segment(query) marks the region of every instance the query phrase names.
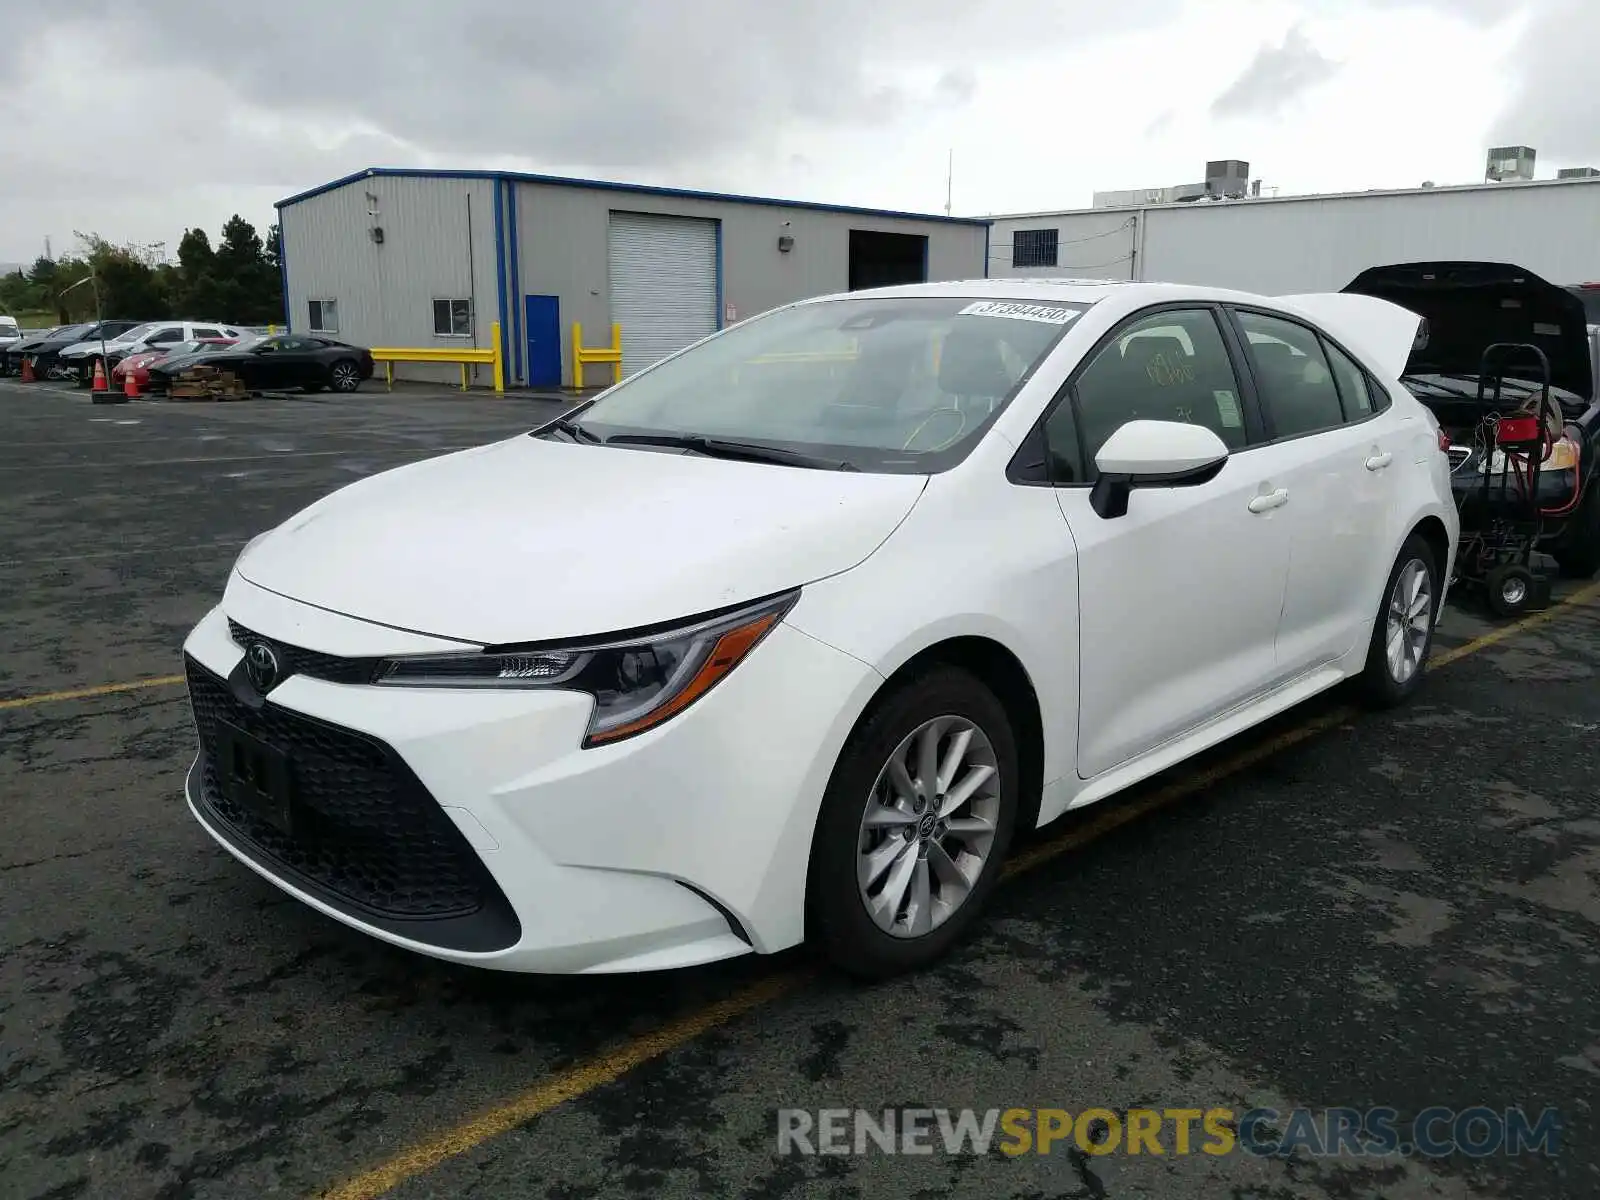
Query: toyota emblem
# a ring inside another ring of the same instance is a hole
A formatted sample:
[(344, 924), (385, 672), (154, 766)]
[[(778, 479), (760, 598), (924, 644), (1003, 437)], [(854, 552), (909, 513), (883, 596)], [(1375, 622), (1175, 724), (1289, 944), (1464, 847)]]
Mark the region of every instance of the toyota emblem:
[(265, 694), (278, 682), (281, 668), (277, 654), (271, 645), (262, 641), (254, 641), (246, 648), (244, 663), (246, 674), (253, 687), (259, 692)]

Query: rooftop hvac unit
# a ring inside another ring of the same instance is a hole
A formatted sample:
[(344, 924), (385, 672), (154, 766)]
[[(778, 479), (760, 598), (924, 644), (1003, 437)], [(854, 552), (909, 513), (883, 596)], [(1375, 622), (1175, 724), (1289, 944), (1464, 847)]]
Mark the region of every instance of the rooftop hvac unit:
[(1486, 181), (1499, 182), (1532, 180), (1534, 175), (1536, 152), (1533, 148), (1522, 146), (1493, 147), (1488, 151), (1485, 177)]

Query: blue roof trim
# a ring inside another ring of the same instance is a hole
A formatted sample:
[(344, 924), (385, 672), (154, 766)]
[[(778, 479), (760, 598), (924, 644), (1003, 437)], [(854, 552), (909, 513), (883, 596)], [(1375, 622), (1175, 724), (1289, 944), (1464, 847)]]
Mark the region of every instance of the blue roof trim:
[(987, 218), (967, 218), (765, 197), (583, 179), (516, 172), (373, 167), (351, 174), (276, 202), (275, 207), (280, 209), (364, 179), (379, 177), (506, 180), (596, 190), (688, 199), (758, 205), (943, 224), (989, 227), (994, 222)]

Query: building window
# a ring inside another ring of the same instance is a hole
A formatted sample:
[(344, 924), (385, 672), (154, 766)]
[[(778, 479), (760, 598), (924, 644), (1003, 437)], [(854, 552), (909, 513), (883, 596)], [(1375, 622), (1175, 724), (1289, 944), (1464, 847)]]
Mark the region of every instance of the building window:
[(472, 332), (471, 302), (466, 299), (435, 299), (432, 301), (434, 334), (441, 337), (470, 337)]
[(1058, 263), (1058, 248), (1059, 230), (1053, 229), (1014, 230), (1012, 237), (1012, 267), (1056, 267)]
[(337, 309), (337, 301), (330, 299), (311, 299), (309, 303), (309, 330), (315, 333), (335, 333), (339, 332)]

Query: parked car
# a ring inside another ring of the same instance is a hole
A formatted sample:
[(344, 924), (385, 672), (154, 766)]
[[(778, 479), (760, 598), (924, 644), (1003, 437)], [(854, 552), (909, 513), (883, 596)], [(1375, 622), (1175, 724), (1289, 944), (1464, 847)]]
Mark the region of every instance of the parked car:
[(172, 344), (130, 352), (121, 358), (112, 369), (110, 379), (111, 390), (124, 390), (128, 376), (132, 374), (136, 387), (141, 391), (149, 390), (151, 385), (149, 368), (158, 362), (183, 359), (195, 354), (205, 353), (236, 344), (232, 338), (209, 338), (205, 339), (193, 339)]
[[(1383, 706), (1417, 694), (1459, 534), (1439, 426), (1399, 380), (1420, 321), (1383, 300), (1336, 294), (1285, 299), (1171, 284), (983, 280), (886, 288), (801, 301), (746, 320), (651, 366), (536, 431), (360, 479), (250, 541), (234, 565), (220, 602), (187, 637), (183, 654), (199, 749), (185, 786), (193, 815), (222, 846), (293, 897), (372, 936), (439, 958), (511, 971), (610, 972), (685, 966), (812, 941), (849, 972), (878, 977), (934, 961), (971, 925), (1000, 876), (1013, 835), (1100, 800), (1348, 679)], [(1251, 334), (1301, 350), (1321, 371), (1283, 372)]]
[(62, 334), (70, 334), (89, 328), (88, 324), (58, 326), (24, 335), (16, 342), (4, 347), (0, 347), (0, 374), (15, 374), (20, 371), (23, 358), (35, 346), (46, 342)]
[(104, 354), (107, 365), (113, 367), (127, 355), (193, 340), (224, 340), (235, 343), (243, 336), (237, 328), (217, 322), (174, 321), (141, 323), (106, 342), (103, 348), (98, 340), (84, 340), (60, 352), (60, 359), (75, 371), (81, 386), (89, 386), (92, 380), (95, 362)]
[[(1581, 290), (1555, 285), (1515, 265), (1472, 261), (1399, 264), (1369, 268), (1349, 284), (1344, 291), (1388, 299), (1425, 318), (1425, 332), (1410, 355), (1401, 381), (1437, 418), (1450, 436), (1454, 491), (1460, 504), (1479, 504), (1486, 464), (1498, 475), (1503, 460), (1490, 450), (1480, 430), (1495, 404), (1490, 383), (1484, 402), (1477, 399), (1484, 350), (1494, 342), (1538, 345), (1549, 359), (1551, 392), (1564, 417), (1548, 456), (1542, 461), (1538, 489), (1543, 518), (1539, 548), (1553, 557), (1565, 577), (1588, 579), (1600, 571), (1600, 404), (1596, 404), (1589, 320)], [(1541, 372), (1532, 358), (1507, 359), (1500, 404), (1537, 405)]]
[(15, 319), (8, 316), (0, 315), (0, 351), (22, 340), (22, 333)]
[(369, 350), (318, 336), (283, 334), (246, 339), (231, 347), (191, 355), (183, 360), (157, 362), (149, 368), (153, 387), (166, 387), (180, 371), (196, 366), (211, 366), (234, 373), (246, 387), (257, 390), (284, 390), (298, 388), (313, 392), (327, 388), (339, 392), (352, 392), (373, 375), (374, 361)]
[(41, 378), (64, 379), (73, 377), (77, 370), (76, 364), (64, 362), (61, 357), (62, 351), (90, 341), (97, 346), (103, 338), (108, 344), (122, 333), (137, 326), (140, 322), (125, 320), (107, 320), (102, 322), (63, 327), (47, 337), (12, 347), (7, 354), (20, 365), (20, 358), (24, 356), (31, 359), (36, 376)]
[(1586, 323), (1592, 327), (1600, 326), (1600, 282), (1586, 282), (1581, 284), (1567, 285), (1566, 289), (1577, 297), (1584, 306)]

